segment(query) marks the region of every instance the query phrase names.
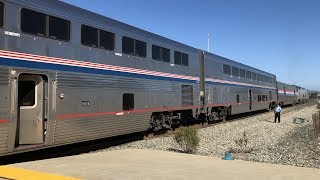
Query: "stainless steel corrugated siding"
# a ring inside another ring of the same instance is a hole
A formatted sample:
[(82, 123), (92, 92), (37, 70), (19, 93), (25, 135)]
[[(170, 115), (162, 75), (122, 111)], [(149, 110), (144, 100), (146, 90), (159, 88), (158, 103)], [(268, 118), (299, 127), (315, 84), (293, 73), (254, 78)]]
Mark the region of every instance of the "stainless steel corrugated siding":
[(76, 142), (94, 139), (109, 137), (131, 133), (143, 131), (147, 129), (149, 124), (149, 119), (151, 115), (150, 113), (140, 113), (142, 114), (137, 114), (118, 116), (108, 116), (100, 117), (80, 118), (66, 119), (57, 120), (56, 128), (54, 136), (54, 143), (57, 144), (69, 142)]
[(9, 82), (9, 78), (8, 73), (9, 73), (8, 68), (4, 68), (0, 67), (0, 86), (8, 86)]
[(58, 73), (58, 87), (61, 88), (86, 88), (84, 89), (90, 88), (90, 89), (94, 88), (117, 89), (144, 90), (148, 90), (148, 91), (152, 90), (171, 91), (175, 87), (181, 83), (169, 81), (156, 80), (148, 79), (135, 78), (116, 76), (103, 76), (87, 74), (67, 73)]
[(3, 125), (5, 124), (1, 125), (0, 126), (0, 153), (5, 152), (7, 151), (8, 139), (9, 125)]

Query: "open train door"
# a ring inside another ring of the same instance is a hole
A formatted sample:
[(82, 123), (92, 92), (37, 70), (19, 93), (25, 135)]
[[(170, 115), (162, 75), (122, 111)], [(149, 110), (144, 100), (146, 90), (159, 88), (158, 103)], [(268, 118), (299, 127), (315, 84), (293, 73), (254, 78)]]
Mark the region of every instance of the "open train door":
[(21, 74), (18, 78), (18, 120), (17, 133), (16, 146), (25, 145), (29, 145), (44, 144), (44, 121), (45, 115), (44, 117), (45, 105), (45, 81), (41, 75)]

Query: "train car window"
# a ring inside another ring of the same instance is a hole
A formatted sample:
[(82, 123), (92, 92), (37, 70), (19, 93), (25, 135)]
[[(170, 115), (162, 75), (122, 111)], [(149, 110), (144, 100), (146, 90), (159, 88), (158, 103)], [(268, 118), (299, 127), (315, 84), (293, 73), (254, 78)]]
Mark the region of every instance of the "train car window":
[(0, 27), (3, 27), (4, 25), (4, 16), (5, 18), (4, 13), (4, 5), (1, 1), (0, 4)]
[(180, 65), (184, 66), (188, 66), (189, 65), (188, 54), (183, 53), (176, 51), (174, 53), (174, 63)]
[(246, 78), (245, 77), (245, 70), (241, 69), (240, 70), (240, 77)]
[(223, 70), (224, 74), (232, 75), (231, 74), (231, 66), (227, 65), (224, 64), (223, 66)]
[(35, 91), (36, 83), (33, 81), (19, 81), (18, 88), (18, 102), (19, 106), (33, 106), (35, 103)]
[(49, 38), (58, 39), (58, 40), (69, 41), (70, 39), (70, 21), (65, 20), (60, 18), (49, 16)]
[(261, 75), (259, 74), (257, 74), (257, 80), (260, 81), (261, 81)]
[(188, 60), (188, 55), (184, 53), (182, 53), (182, 58), (181, 65), (186, 66), (188, 66), (189, 65)]
[(252, 79), (252, 72), (248, 71), (246, 71), (246, 78), (251, 79)]
[(258, 95), (258, 102), (262, 101), (261, 100), (261, 95)]
[(112, 50), (110, 51), (114, 50), (115, 35), (116, 34), (112, 33), (106, 31), (100, 30), (99, 47), (100, 48), (110, 50)]
[(23, 32), (32, 34), (40, 36), (45, 36), (46, 34), (46, 15), (38, 12), (33, 11), (26, 9), (22, 9), (21, 12), (21, 29)]
[(235, 67), (232, 67), (232, 75), (235, 76), (239, 76), (239, 69)]
[(130, 94), (126, 93), (127, 94), (123, 94), (123, 110), (133, 110), (134, 108), (134, 94)]
[(146, 57), (146, 43), (138, 40), (135, 40), (135, 55), (141, 57)]
[(159, 46), (153, 45), (152, 46), (152, 58), (155, 60), (159, 60), (160, 62), (161, 58), (161, 48)]
[(255, 80), (256, 80), (257, 76), (256, 78), (256, 73), (253, 73), (252, 71), (252, 79)]
[(82, 25), (81, 30), (81, 43), (86, 46), (94, 47), (98, 47), (98, 29), (84, 25)]
[(182, 63), (181, 60), (181, 52), (179, 52), (175, 51), (174, 54), (174, 63), (180, 65)]
[(122, 52), (128, 54), (134, 55), (134, 40), (130, 38), (126, 37), (123, 37), (122, 40)]
[(170, 61), (170, 50), (166, 48), (162, 48), (161, 51), (162, 49), (161, 54), (162, 56), (161, 57), (162, 61), (167, 62), (169, 63)]

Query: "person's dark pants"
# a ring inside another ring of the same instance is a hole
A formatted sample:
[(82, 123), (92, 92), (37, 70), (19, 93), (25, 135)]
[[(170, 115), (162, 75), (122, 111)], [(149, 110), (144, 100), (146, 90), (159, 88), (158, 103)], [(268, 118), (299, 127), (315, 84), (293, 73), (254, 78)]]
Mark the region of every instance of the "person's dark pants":
[(274, 122), (276, 123), (277, 117), (278, 119), (279, 124), (280, 122), (280, 112), (276, 112), (278, 113), (275, 113), (275, 118)]

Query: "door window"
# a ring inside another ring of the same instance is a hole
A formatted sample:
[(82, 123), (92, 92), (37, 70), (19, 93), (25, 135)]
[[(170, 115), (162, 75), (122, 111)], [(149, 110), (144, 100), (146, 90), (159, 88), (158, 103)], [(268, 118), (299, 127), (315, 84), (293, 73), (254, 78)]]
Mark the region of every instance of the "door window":
[(18, 102), (19, 106), (33, 106), (35, 103), (35, 89), (36, 83), (33, 81), (19, 81), (18, 90)]

